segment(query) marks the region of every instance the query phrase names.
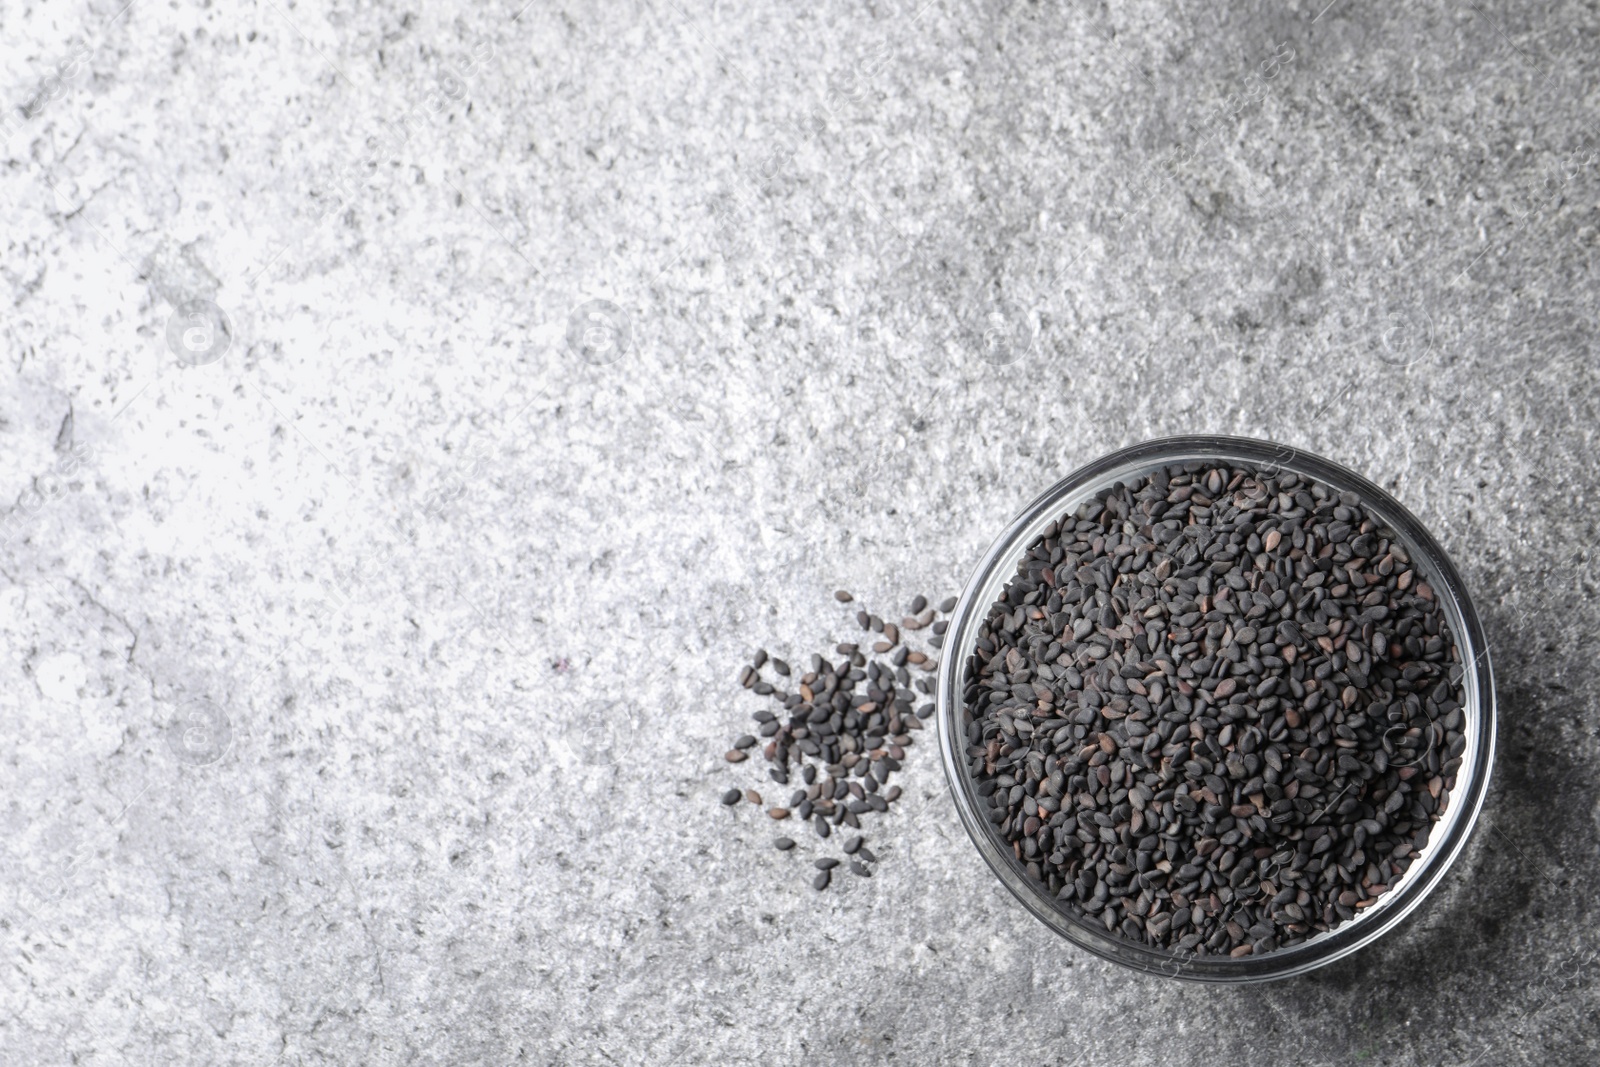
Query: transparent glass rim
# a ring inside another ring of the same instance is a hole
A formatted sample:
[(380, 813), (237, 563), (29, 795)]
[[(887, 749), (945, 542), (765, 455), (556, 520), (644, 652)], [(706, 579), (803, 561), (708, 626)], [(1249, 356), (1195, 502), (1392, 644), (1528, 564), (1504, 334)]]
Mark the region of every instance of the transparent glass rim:
[[(1428, 897), (1461, 853), (1477, 821), (1488, 788), (1495, 747), (1497, 712), (1492, 667), (1482, 626), (1456, 568), (1428, 530), (1399, 501), (1371, 481), (1337, 463), (1293, 447), (1255, 439), (1207, 435), (1160, 438), (1108, 454), (1072, 472), (1034, 500), (993, 543), (966, 584), (948, 628), (937, 690), (937, 727), (945, 772), (963, 827), (995, 875), (1032, 914), (1069, 941), (1101, 957), (1147, 973), (1201, 982), (1253, 982), (1299, 975), (1343, 959), (1396, 927)], [(976, 632), (1028, 549), (1048, 525), (1099, 491), (1162, 466), (1193, 461), (1216, 461), (1263, 470), (1283, 470), (1359, 496), (1370, 512), (1395, 532), (1412, 557), (1412, 569), (1433, 588), (1458, 646), (1467, 744), (1444, 817), (1434, 824), (1429, 843), (1397, 884), (1355, 918), (1300, 945), (1255, 957), (1232, 958), (1175, 953), (1127, 941), (1059, 907), (1043, 887), (1034, 883), (982, 811), (966, 767), (961, 676), (973, 652)]]

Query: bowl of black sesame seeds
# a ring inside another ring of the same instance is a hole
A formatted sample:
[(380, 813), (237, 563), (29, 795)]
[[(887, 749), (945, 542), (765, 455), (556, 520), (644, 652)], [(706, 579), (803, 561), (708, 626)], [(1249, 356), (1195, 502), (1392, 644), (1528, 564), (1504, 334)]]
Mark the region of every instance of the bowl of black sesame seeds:
[(976, 568), (950, 621), (935, 713), (945, 769), (964, 827), (991, 869), (1024, 906), (1060, 935), (1098, 955), (1149, 973), (1200, 981), (1245, 982), (1297, 975), (1341, 959), (1391, 930), (1425, 900), (1466, 845), (1487, 791), (1497, 729), (1494, 684), (1484, 633), (1458, 573), (1430, 532), (1393, 497), (1351, 470), (1290, 447), (1240, 438), (1191, 435), (1148, 442), (1101, 458), (1056, 483), (1010, 524)]

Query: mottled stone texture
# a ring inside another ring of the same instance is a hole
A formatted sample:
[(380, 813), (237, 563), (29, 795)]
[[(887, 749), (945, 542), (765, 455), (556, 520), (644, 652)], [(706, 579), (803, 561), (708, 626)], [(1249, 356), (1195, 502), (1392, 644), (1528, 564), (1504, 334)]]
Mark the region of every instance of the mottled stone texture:
[[(67, 1), (2, 5), (5, 350), (0, 463), (0, 1061), (19, 1064), (334, 1063), (1261, 1065), (1592, 1064), (1600, 1057), (1595, 554), (1596, 283), (1600, 278), (1600, 9), (1583, 2), (951, 4), (441, 3)], [(907, 807), (873, 824), (880, 873), (814, 894), (800, 870), (818, 849), (770, 850), (771, 820), (716, 799), (758, 775), (719, 758), (756, 704), (733, 681), (753, 644), (797, 656), (847, 634), (838, 585), (882, 611), (953, 591), (1010, 514), (1065, 471), (1109, 449), (1166, 433), (1267, 435), (1349, 464), (1392, 490), (1437, 530), (1477, 595), (1499, 670), (1503, 744), (1485, 826), (1427, 914), (1373, 949), (1315, 976), (1261, 988), (1215, 989), (1132, 976), (1051, 939), (1001, 891), (963, 836), (926, 742), (906, 762)]]

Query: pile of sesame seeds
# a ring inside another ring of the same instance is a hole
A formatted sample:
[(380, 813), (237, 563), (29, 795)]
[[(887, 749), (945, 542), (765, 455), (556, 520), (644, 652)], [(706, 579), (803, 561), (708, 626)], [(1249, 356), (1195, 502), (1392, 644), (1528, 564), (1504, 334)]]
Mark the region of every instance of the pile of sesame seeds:
[[(871, 636), (864, 641), (838, 643), (829, 654), (811, 653), (803, 671), (760, 648), (739, 674), (740, 686), (767, 701), (751, 715), (756, 729), (737, 738), (724, 757), (730, 765), (743, 764), (754, 751), (768, 763), (766, 788), (784, 799), (772, 803), (755, 788), (729, 787), (720, 798), (726, 807), (753, 804), (777, 823), (798, 819), (809, 824), (819, 842), (829, 842), (835, 829), (861, 830), (861, 819), (887, 813), (902, 794), (901, 786), (890, 784), (934, 709), (932, 698), (939, 651), (956, 597), (935, 605), (918, 595), (898, 624), (861, 609), (855, 623)], [(870, 877), (877, 858), (859, 833), (843, 841), (842, 858), (826, 856), (815, 859), (810, 884), (819, 891), (830, 886), (833, 871), (843, 865), (858, 877)], [(794, 853), (798, 843), (782, 835), (772, 843), (781, 852)], [(851, 593), (841, 590), (833, 595), (842, 606), (855, 603)]]
[(1461, 656), (1436, 594), (1414, 567), (1407, 549), (1358, 496), (1285, 472), (1192, 461), (1119, 483), (1050, 525), (1033, 545), (977, 632), (962, 681), (965, 756), (987, 818), (1030, 876), (1066, 910), (1129, 941), (1183, 953), (1244, 957), (1294, 946), (1355, 918), (1400, 882), (1448, 804), (1467, 743)]

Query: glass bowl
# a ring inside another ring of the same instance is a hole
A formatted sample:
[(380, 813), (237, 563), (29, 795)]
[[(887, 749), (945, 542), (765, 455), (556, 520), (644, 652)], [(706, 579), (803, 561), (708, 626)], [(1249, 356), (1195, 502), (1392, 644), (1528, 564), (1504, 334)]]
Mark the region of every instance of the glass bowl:
[[(1154, 440), (1107, 455), (1068, 475), (1032, 502), (993, 543), (966, 585), (947, 631), (937, 693), (938, 732), (945, 770), (963, 826), (995, 875), (1027, 909), (1061, 936), (1102, 957), (1147, 973), (1198, 981), (1247, 983), (1302, 974), (1349, 955), (1391, 930), (1424, 901), (1462, 851), (1472, 831), (1488, 788), (1495, 744), (1496, 708), (1492, 670), (1483, 630), (1458, 573), (1437, 542), (1412, 514), (1381, 488), (1348, 469), (1301, 450), (1258, 440), (1217, 436), (1186, 436)], [(973, 657), (977, 632), (1026, 553), (1048, 525), (1114, 484), (1170, 464), (1215, 461), (1267, 471), (1286, 471), (1359, 496), (1372, 517), (1391, 529), (1410, 555), (1412, 569), (1436, 591), (1441, 612), (1458, 645), (1466, 746), (1444, 814), (1432, 826), (1428, 842), (1401, 878), (1356, 917), (1300, 943), (1255, 957), (1199, 956), (1135, 943), (1112, 933), (1058, 903), (1044, 886), (1034, 881), (984, 813), (965, 757), (966, 727), (972, 718), (963, 703), (964, 679)]]

